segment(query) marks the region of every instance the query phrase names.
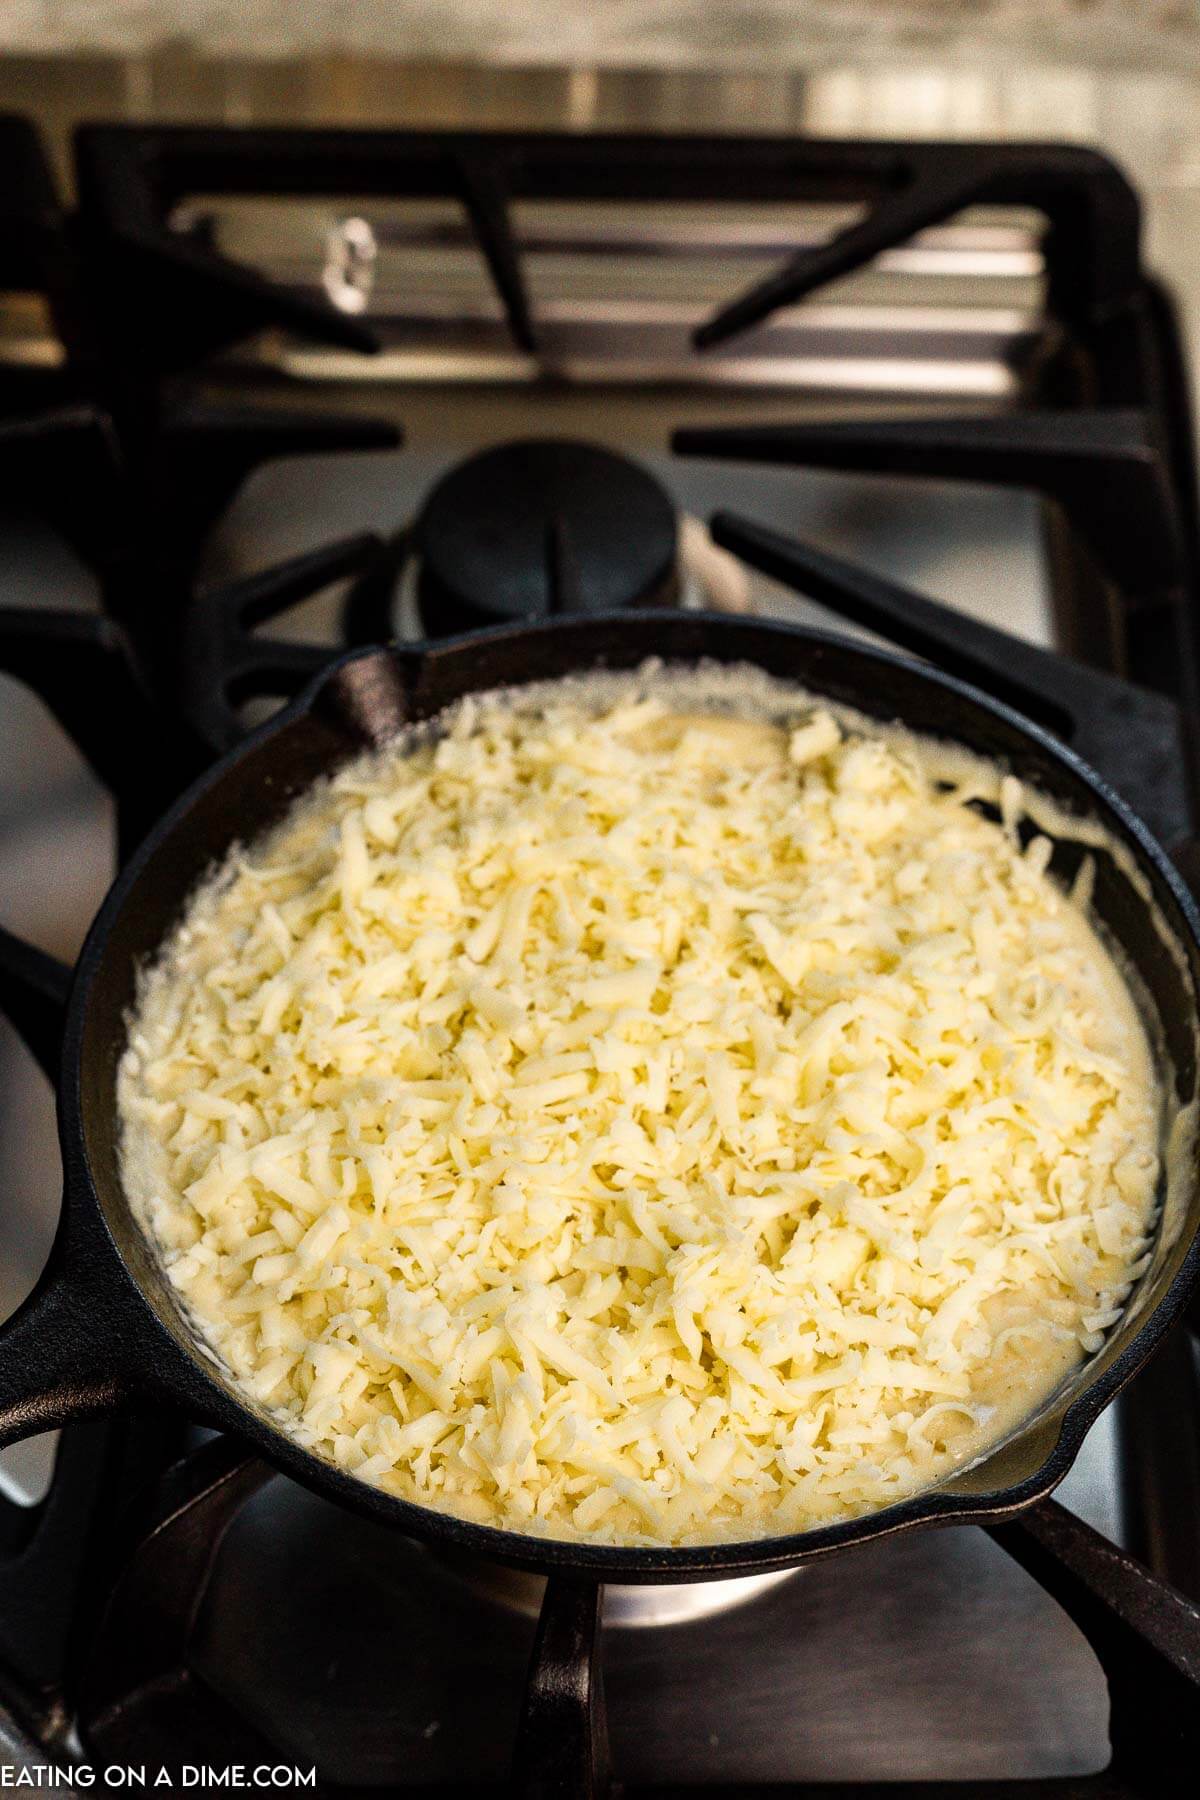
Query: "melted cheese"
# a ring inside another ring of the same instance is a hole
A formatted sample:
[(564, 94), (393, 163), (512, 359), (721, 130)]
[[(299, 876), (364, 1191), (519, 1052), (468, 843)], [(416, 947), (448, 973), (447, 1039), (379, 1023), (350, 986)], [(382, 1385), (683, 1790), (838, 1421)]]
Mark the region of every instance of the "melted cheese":
[(200, 890), (142, 987), (119, 1077), (125, 1185), (193, 1322), (253, 1400), (308, 1448), (394, 1493), (474, 1519), (559, 1536), (657, 1544), (790, 1531), (889, 1503), (953, 1470), (1034, 1407), (1113, 1324), (1146, 1258), (1158, 1168), (1159, 1105), (1147, 1045), (1130, 996), (1080, 908), (1049, 879), (1045, 838), (1020, 846), (1021, 794), (1005, 781), (998, 824), (939, 783), (912, 741), (862, 734), (794, 696), (787, 721), (721, 714), (627, 677), (595, 689), (462, 704), (436, 744), (403, 741), (346, 769)]

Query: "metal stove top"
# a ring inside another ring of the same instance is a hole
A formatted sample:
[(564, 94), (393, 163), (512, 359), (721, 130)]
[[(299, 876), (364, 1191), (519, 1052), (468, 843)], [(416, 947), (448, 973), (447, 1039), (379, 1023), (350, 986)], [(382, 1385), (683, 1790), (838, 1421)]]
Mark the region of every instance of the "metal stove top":
[[(112, 520), (73, 513), (70, 494), (30, 504), (28, 476), (0, 530), (3, 605), (113, 615), (138, 653), (139, 679), (176, 690), (212, 744), (321, 660), (312, 649), (243, 684), (217, 716), (195, 697), (211, 638), (181, 635), (198, 591), (242, 598), (257, 572), (364, 532), (382, 541), (282, 579), (298, 602), (269, 626), (273, 643), (332, 648), (344, 641), (346, 586), (370, 587), (370, 617), (410, 635), (419, 628), (404, 538), (438, 478), (481, 447), (531, 435), (578, 438), (632, 457), (658, 478), (684, 518), (684, 599), (828, 624), (830, 611), (798, 595), (770, 558), (714, 548), (706, 523), (716, 511), (743, 516), (1034, 645), (1063, 647), (1176, 695), (1189, 678), (1165, 628), (1191, 594), (1194, 498), (1169, 314), (1137, 269), (1118, 318), (1053, 291), (1055, 252), (1029, 210), (1042, 191), (1022, 177), (1005, 207), (903, 226), (871, 267), (807, 304), (794, 289), (759, 328), (699, 360), (687, 338), (719, 302), (803, 250), (810, 274), (836, 235), (871, 223), (836, 157), (819, 159), (803, 204), (777, 194), (746, 207), (675, 163), (667, 187), (697, 183), (694, 198), (518, 194), (508, 209), (477, 141), (458, 197), (395, 193), (395, 145), (379, 150), (375, 193), (361, 192), (373, 150), (297, 139), (288, 153), (221, 133), (97, 135), (82, 155), (87, 297), (106, 329), (76, 337), (53, 275), (49, 307), (6, 310), (11, 413), (82, 400), (113, 417), (122, 466)], [(506, 1779), (535, 1630), (528, 1608), (279, 1479), (248, 1478), (235, 1508), (213, 1501), (205, 1466), (166, 1503), (139, 1496), (156, 1522), (192, 1518), (174, 1562), (204, 1592), (195, 1618), (146, 1544), (103, 1574), (75, 1626), (65, 1690), (42, 1640), (37, 1566), (0, 1625), (0, 1669), (37, 1638), (33, 1691), (7, 1672), (19, 1728), (54, 1753), (133, 1761), (164, 1741), (199, 1762), (267, 1745), (336, 1788), (476, 1792)], [(876, 1547), (802, 1571), (718, 1617), (635, 1630), (610, 1621), (602, 1648), (614, 1769), (631, 1790), (725, 1784), (963, 1781), (1084, 1776), (1109, 1762), (1107, 1690), (1095, 1651), (1051, 1595), (984, 1532), (957, 1528)], [(6, 675), (0, 722), (0, 918), (69, 962), (114, 868), (112, 801), (43, 704)], [(1060, 1498), (1076, 1515), (1200, 1595), (1197, 1369), (1182, 1337), (1093, 1433)], [(0, 1180), (13, 1200), (0, 1223), (0, 1307), (15, 1304), (46, 1255), (59, 1196), (50, 1088), (6, 1024), (0, 1027)], [(1170, 500), (1177, 562), (1135, 594), (1096, 516), (1114, 468), (1130, 536), (1158, 526), (1159, 489), (1138, 485), (1151, 462)], [(74, 1430), (71, 1465), (155, 1473), (179, 1450), (218, 1460), (223, 1447), (135, 1432), (126, 1444)], [(197, 305), (178, 330), (150, 315), (211, 275), (214, 250), (252, 269), (216, 330)], [(160, 1580), (188, 1682), (158, 1689), (130, 1646)], [(774, 467), (727, 437), (673, 449), (676, 430), (768, 424), (799, 433)], [(43, 1441), (0, 1458), (10, 1494), (27, 1503), (47, 1491), (54, 1448)], [(1186, 783), (1172, 778), (1138, 796), (1168, 832), (1186, 824)], [(128, 258), (141, 257), (140, 320), (110, 316)], [(147, 562), (133, 573), (120, 538), (131, 506)], [(384, 349), (372, 365), (350, 347), (360, 327), (377, 325)], [(777, 190), (795, 147), (771, 147), (763, 187)], [(217, 460), (250, 441), (242, 483), (223, 479)], [(1029, 440), (1025, 412), (1060, 422), (1058, 441)], [(120, 1507), (97, 1480), (105, 1541)], [(31, 1512), (8, 1515), (7, 1538), (19, 1548)], [(144, 193), (129, 168), (139, 163), (162, 173)], [(116, 1646), (109, 1670), (97, 1669), (95, 1644)], [(522, 154), (558, 168), (541, 139)], [(180, 639), (188, 669), (170, 675)]]

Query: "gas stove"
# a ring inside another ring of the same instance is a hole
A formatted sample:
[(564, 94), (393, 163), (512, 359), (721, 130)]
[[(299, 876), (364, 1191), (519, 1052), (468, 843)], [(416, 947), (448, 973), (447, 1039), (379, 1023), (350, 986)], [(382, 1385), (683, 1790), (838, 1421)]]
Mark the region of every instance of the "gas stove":
[[(562, 610), (677, 605), (753, 612), (873, 633), (968, 678), (1071, 740), (1173, 846), (1196, 828), (1196, 488), (1185, 375), (1170, 302), (1141, 266), (1137, 197), (1104, 158), (1052, 145), (919, 145), (770, 139), (91, 127), (77, 137), (74, 212), (63, 206), (34, 131), (16, 116), (0, 122), (0, 456), (6, 477), (0, 636), (4, 920), (43, 951), (0, 940), (0, 999), (31, 1052), (0, 1038), (0, 1283), (7, 1308), (32, 1282), (53, 1233), (58, 1178), (49, 1092), (66, 971), (114, 865), (188, 781), (347, 646)], [(0, 1540), (0, 1767), (66, 1793), (78, 1769), (310, 1769), (325, 1794), (506, 1792), (601, 1794), (606, 1739), (613, 1782), (627, 1795), (1163, 1795), (1190, 1790), (1200, 1727), (1200, 1373), (1191, 1336), (1180, 1331), (1094, 1431), (1059, 1500), (995, 1529), (926, 1532), (763, 1580), (608, 1593), (598, 1647), (561, 1597), (539, 1630), (540, 1587), (498, 1568), (445, 1561), (276, 1477), (237, 1443), (162, 1417), (80, 1427), (4, 1455)]]

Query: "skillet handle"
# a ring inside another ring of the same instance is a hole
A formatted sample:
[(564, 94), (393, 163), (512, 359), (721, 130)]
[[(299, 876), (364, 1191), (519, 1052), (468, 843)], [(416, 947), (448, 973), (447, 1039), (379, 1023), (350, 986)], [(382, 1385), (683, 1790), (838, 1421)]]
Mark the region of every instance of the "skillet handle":
[(77, 1247), (70, 1244), (70, 1230), (60, 1230), (48, 1262), (32, 1293), (0, 1328), (0, 1447), (77, 1420), (120, 1409), (133, 1401), (137, 1389), (128, 1369), (117, 1310), (99, 1282), (82, 1277)]
[[(133, 1399), (138, 1389), (137, 1322), (128, 1300), (123, 1272), (115, 1263), (98, 1221), (74, 1215), (66, 1202), (48, 1262), (32, 1293), (0, 1328), (0, 1446), (115, 1408)], [(71, 969), (0, 928), (0, 1005), (52, 1083), (57, 1078)]]

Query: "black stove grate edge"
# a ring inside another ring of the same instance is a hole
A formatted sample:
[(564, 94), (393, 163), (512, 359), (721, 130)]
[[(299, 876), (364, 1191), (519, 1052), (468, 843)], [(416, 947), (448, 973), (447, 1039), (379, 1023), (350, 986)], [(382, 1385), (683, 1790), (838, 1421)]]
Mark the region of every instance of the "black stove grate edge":
[[(211, 130), (157, 125), (85, 126), (77, 136), (80, 191), (87, 212), (120, 244), (172, 264), (183, 246), (196, 249), (229, 281), (235, 268), (170, 230), (171, 210), (188, 195), (270, 193), (296, 196), (447, 197), (459, 199), (480, 245), (518, 346), (536, 348), (536, 330), (507, 205), (518, 199), (833, 199), (866, 205), (866, 215), (825, 244), (797, 256), (755, 288), (728, 303), (695, 333), (697, 345), (717, 343), (866, 262), (914, 233), (976, 204), (1036, 209), (1047, 218), (1052, 311), (1064, 321), (1099, 324), (1126, 305), (1141, 283), (1138, 198), (1119, 169), (1095, 151), (1059, 144), (865, 142), (724, 135), (669, 137), (647, 135), (268, 128)], [(307, 307), (303, 327), (330, 342), (344, 342), (347, 315)], [(271, 289), (277, 317), (295, 298)], [(141, 304), (147, 316), (156, 310), (150, 292)], [(182, 342), (166, 353), (170, 361), (184, 352)], [(260, 279), (239, 268), (242, 283)]]
[(48, 458), (87, 456), (101, 434), (116, 453), (98, 484), (79, 479), (40, 484), (56, 522), (89, 563), (107, 577), (126, 572), (128, 536), (136, 527), (140, 562), (182, 574), (190, 570), (207, 532), (254, 468), (280, 457), (397, 447), (403, 434), (389, 420), (300, 409), (209, 406), (180, 390), (177, 379), (207, 355), (267, 328), (281, 328), (368, 353), (376, 346), (366, 327), (337, 313), (276, 292), (250, 272), (174, 234), (148, 245), (137, 233), (110, 232), (87, 203), (72, 217), (61, 202), (37, 133), (24, 118), (0, 117), (0, 288), (40, 295), (61, 345), (56, 367), (5, 365), (0, 383), (0, 415), (11, 444), (0, 447), (0, 465), (22, 495), (34, 491)]

